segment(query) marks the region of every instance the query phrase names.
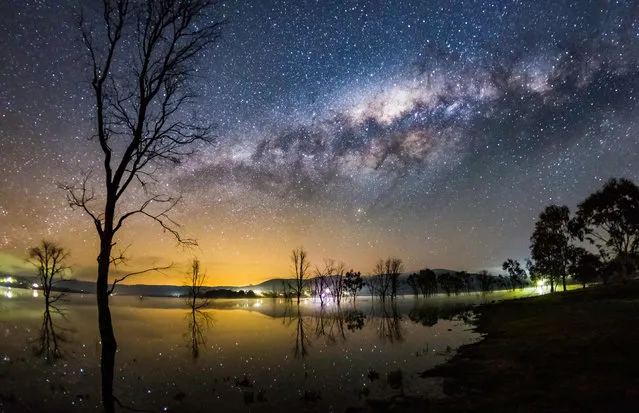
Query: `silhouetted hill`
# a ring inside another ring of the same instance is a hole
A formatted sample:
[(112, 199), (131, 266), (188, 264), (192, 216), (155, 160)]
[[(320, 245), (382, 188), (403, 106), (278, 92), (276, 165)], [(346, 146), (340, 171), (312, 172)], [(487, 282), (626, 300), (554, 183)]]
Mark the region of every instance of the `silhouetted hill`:
[[(152, 285), (138, 284), (130, 285), (118, 284), (115, 289), (114, 294), (121, 295), (158, 297), (178, 297), (188, 295), (188, 287), (172, 285)], [(204, 288), (205, 291), (218, 290), (224, 290), (228, 292), (212, 293), (207, 294), (211, 297), (218, 297), (229, 296), (228, 291), (237, 292), (241, 290), (245, 292), (252, 291), (259, 295), (265, 293), (279, 293), (284, 291), (284, 283), (294, 284), (294, 279), (288, 278), (273, 278), (257, 284), (252, 284), (241, 286), (213, 286)], [(95, 293), (95, 283), (90, 281), (84, 281), (73, 279), (68, 280), (60, 280), (55, 284), (54, 289), (60, 291), (82, 293)], [(34, 277), (18, 276), (12, 276), (14, 285), (26, 288), (30, 288), (33, 283), (38, 281)], [(411, 294), (412, 292), (406, 281), (410, 274), (406, 273), (399, 276), (398, 294)], [(434, 269), (433, 271), (438, 275), (455, 271), (444, 269)], [(365, 286), (360, 295), (370, 295), (370, 290)], [(0, 276), (0, 281), (11, 275), (5, 274)], [(474, 273), (469, 273), (469, 275), (474, 275)]]

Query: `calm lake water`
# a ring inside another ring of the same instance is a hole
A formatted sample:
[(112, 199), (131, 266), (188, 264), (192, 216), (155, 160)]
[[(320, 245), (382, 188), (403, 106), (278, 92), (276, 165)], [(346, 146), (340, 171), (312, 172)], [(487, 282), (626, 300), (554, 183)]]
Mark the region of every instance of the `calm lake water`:
[[(318, 302), (307, 300), (298, 307), (282, 300), (264, 299), (211, 301), (209, 308), (194, 315), (179, 298), (144, 298), (114, 296), (111, 301), (115, 332), (119, 345), (116, 361), (115, 395), (124, 406), (147, 411), (273, 411), (285, 408), (291, 411), (343, 411), (348, 407), (365, 405), (367, 400), (387, 399), (398, 394), (437, 397), (441, 390), (436, 380), (419, 378), (419, 374), (444, 361), (460, 346), (479, 338), (464, 321), (469, 305), (481, 302), (481, 296), (469, 295), (450, 298), (440, 297), (418, 300), (408, 297), (398, 299), (396, 305), (381, 306), (377, 300), (366, 297), (353, 304), (349, 300), (339, 308), (332, 304), (321, 308)], [(60, 344), (64, 357), (51, 364), (34, 352), (42, 323), (43, 301), (30, 290), (0, 288), (0, 411), (100, 411), (99, 337), (94, 295), (72, 294), (65, 306), (66, 319), (54, 315), (58, 331), (66, 340)]]

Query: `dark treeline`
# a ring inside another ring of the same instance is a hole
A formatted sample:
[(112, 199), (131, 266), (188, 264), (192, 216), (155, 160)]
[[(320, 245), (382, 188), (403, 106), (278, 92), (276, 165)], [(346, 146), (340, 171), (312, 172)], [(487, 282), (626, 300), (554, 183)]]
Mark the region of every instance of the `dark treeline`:
[(213, 289), (202, 293), (201, 297), (208, 298), (257, 298), (258, 296), (251, 290), (246, 291), (242, 290), (236, 291), (228, 289)]
[(530, 248), (532, 260), (528, 262), (528, 269), (532, 280), (543, 280), (549, 283), (552, 292), (561, 282), (564, 292), (569, 277), (585, 287), (589, 283), (601, 281), (606, 284), (612, 280), (626, 281), (636, 272), (639, 261), (639, 188), (630, 179), (611, 179), (599, 190), (590, 195), (578, 205), (575, 214), (571, 216), (568, 206), (549, 205), (540, 214), (532, 235)]

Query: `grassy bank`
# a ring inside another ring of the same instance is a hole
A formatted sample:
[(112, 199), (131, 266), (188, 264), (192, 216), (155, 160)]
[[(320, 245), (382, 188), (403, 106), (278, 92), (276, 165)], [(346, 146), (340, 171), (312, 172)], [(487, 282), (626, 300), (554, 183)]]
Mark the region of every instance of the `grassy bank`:
[(639, 411), (639, 282), (635, 281), (626, 285), (610, 287), (596, 287), (537, 297), (508, 301), (481, 307), (476, 329), (487, 336), (482, 341), (462, 348), (450, 362), (424, 374), (445, 377), (445, 391), (449, 398), (434, 402), (430, 406), (434, 411), (497, 412), (592, 412)]

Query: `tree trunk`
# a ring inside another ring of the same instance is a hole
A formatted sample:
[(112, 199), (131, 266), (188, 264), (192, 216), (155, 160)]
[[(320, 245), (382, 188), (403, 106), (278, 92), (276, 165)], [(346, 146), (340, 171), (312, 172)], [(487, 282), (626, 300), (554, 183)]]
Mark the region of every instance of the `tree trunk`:
[(565, 293), (567, 289), (566, 282), (566, 275), (562, 275), (563, 289), (563, 290)]
[(550, 282), (550, 292), (553, 293), (554, 291), (554, 281), (551, 277)]
[(104, 408), (107, 413), (112, 413), (115, 411), (114, 406), (113, 387), (115, 356), (117, 348), (117, 343), (114, 334), (109, 304), (108, 279), (112, 238), (112, 234), (105, 234), (101, 241), (101, 251), (98, 260), (97, 299), (99, 328), (101, 343), (101, 368), (102, 390), (102, 400)]

